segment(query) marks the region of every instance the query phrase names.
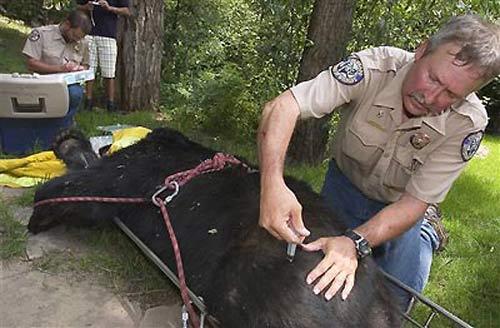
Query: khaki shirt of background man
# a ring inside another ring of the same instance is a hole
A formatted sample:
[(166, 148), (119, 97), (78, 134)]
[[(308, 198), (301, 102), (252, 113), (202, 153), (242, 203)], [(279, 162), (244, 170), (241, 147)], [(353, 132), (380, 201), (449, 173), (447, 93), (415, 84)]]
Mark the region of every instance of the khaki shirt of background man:
[[(67, 43), (63, 36), (59, 25), (48, 25), (33, 30), (29, 36), (24, 47), (23, 52), (28, 57), (28, 68), (33, 71), (40, 73), (53, 73), (68, 72), (85, 69), (89, 63), (89, 54), (87, 41), (84, 39)], [(41, 69), (30, 64), (30, 58), (48, 65), (43, 65)]]

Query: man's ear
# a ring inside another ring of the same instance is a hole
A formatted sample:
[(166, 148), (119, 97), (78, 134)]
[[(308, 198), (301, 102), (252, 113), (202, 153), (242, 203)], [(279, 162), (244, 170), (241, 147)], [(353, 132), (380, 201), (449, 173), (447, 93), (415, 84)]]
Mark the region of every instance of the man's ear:
[(415, 52), (415, 61), (417, 61), (423, 57), (429, 45), (429, 41), (427, 40), (425, 40), (419, 45)]

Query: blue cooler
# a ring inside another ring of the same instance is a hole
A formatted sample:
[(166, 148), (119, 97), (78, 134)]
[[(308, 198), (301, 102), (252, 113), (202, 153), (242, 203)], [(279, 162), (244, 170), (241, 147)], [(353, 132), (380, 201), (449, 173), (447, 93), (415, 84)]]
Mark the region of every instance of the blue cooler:
[(59, 131), (70, 126), (65, 123), (64, 118), (42, 119), (22, 119), (0, 118), (0, 152), (10, 154), (21, 155), (33, 152), (33, 150), (45, 150), (51, 148), (51, 145)]
[(60, 130), (70, 127), (73, 123), (73, 118), (76, 113), (77, 108), (83, 96), (83, 88), (79, 83), (93, 78), (93, 73), (89, 71), (45, 75), (31, 74), (0, 74), (0, 152), (19, 155), (36, 150), (44, 150), (49, 148)]

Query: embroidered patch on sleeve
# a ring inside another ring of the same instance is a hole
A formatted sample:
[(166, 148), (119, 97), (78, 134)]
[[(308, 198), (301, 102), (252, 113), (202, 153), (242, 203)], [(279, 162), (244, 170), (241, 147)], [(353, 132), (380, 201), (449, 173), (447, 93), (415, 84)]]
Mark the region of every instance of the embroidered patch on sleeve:
[(465, 137), (462, 143), (461, 152), (462, 159), (465, 161), (469, 161), (472, 158), (479, 148), (482, 139), (484, 135), (484, 131), (479, 131), (477, 132), (471, 133)]
[(360, 59), (354, 56), (351, 56), (336, 65), (331, 68), (332, 75), (340, 82), (347, 85), (354, 85), (360, 82), (364, 77), (363, 67), (362, 63)]
[(30, 33), (29, 38), (29, 40), (35, 42), (39, 40), (40, 38), (40, 32), (38, 30), (34, 30)]

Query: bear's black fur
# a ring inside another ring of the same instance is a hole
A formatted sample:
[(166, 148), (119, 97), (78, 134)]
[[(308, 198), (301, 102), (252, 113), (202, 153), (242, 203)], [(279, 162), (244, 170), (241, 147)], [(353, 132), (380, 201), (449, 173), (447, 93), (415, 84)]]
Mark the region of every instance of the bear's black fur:
[[(198, 295), (202, 296), (210, 314), (218, 327), (274, 327), (278, 328), (363, 327), (399, 327), (400, 318), (382, 277), (371, 258), (361, 260), (358, 267), (355, 285), (347, 300), (343, 302), (338, 294), (328, 303), (322, 295), (314, 296), (311, 286), (306, 284), (305, 277), (323, 257), (322, 252), (310, 253), (298, 249), (292, 264), (285, 257), (285, 243), (277, 240), (258, 226), (260, 182), (258, 171), (249, 171), (246, 167), (234, 165), (221, 171), (198, 176), (182, 187), (179, 193), (167, 206), (180, 246), (188, 286)], [(158, 128), (137, 144), (102, 159), (85, 169), (72, 171), (41, 186), (36, 193), (35, 201), (64, 196), (103, 196), (150, 197), (168, 175), (196, 167), (201, 161), (213, 157), (215, 152), (189, 140), (178, 132)], [(113, 217), (118, 216), (172, 271), (176, 272), (175, 260), (163, 220), (158, 208), (150, 203), (144, 204), (62, 203), (36, 207), (28, 225), (30, 232), (37, 233), (59, 223), (89, 226), (111, 221)], [(345, 228), (335, 219), (335, 214), (324, 206), (321, 198), (306, 184), (291, 178), (286, 178), (287, 185), (295, 192), (302, 205), (305, 224), (312, 233), (308, 240), (314, 240), (323, 236), (339, 235)]]

